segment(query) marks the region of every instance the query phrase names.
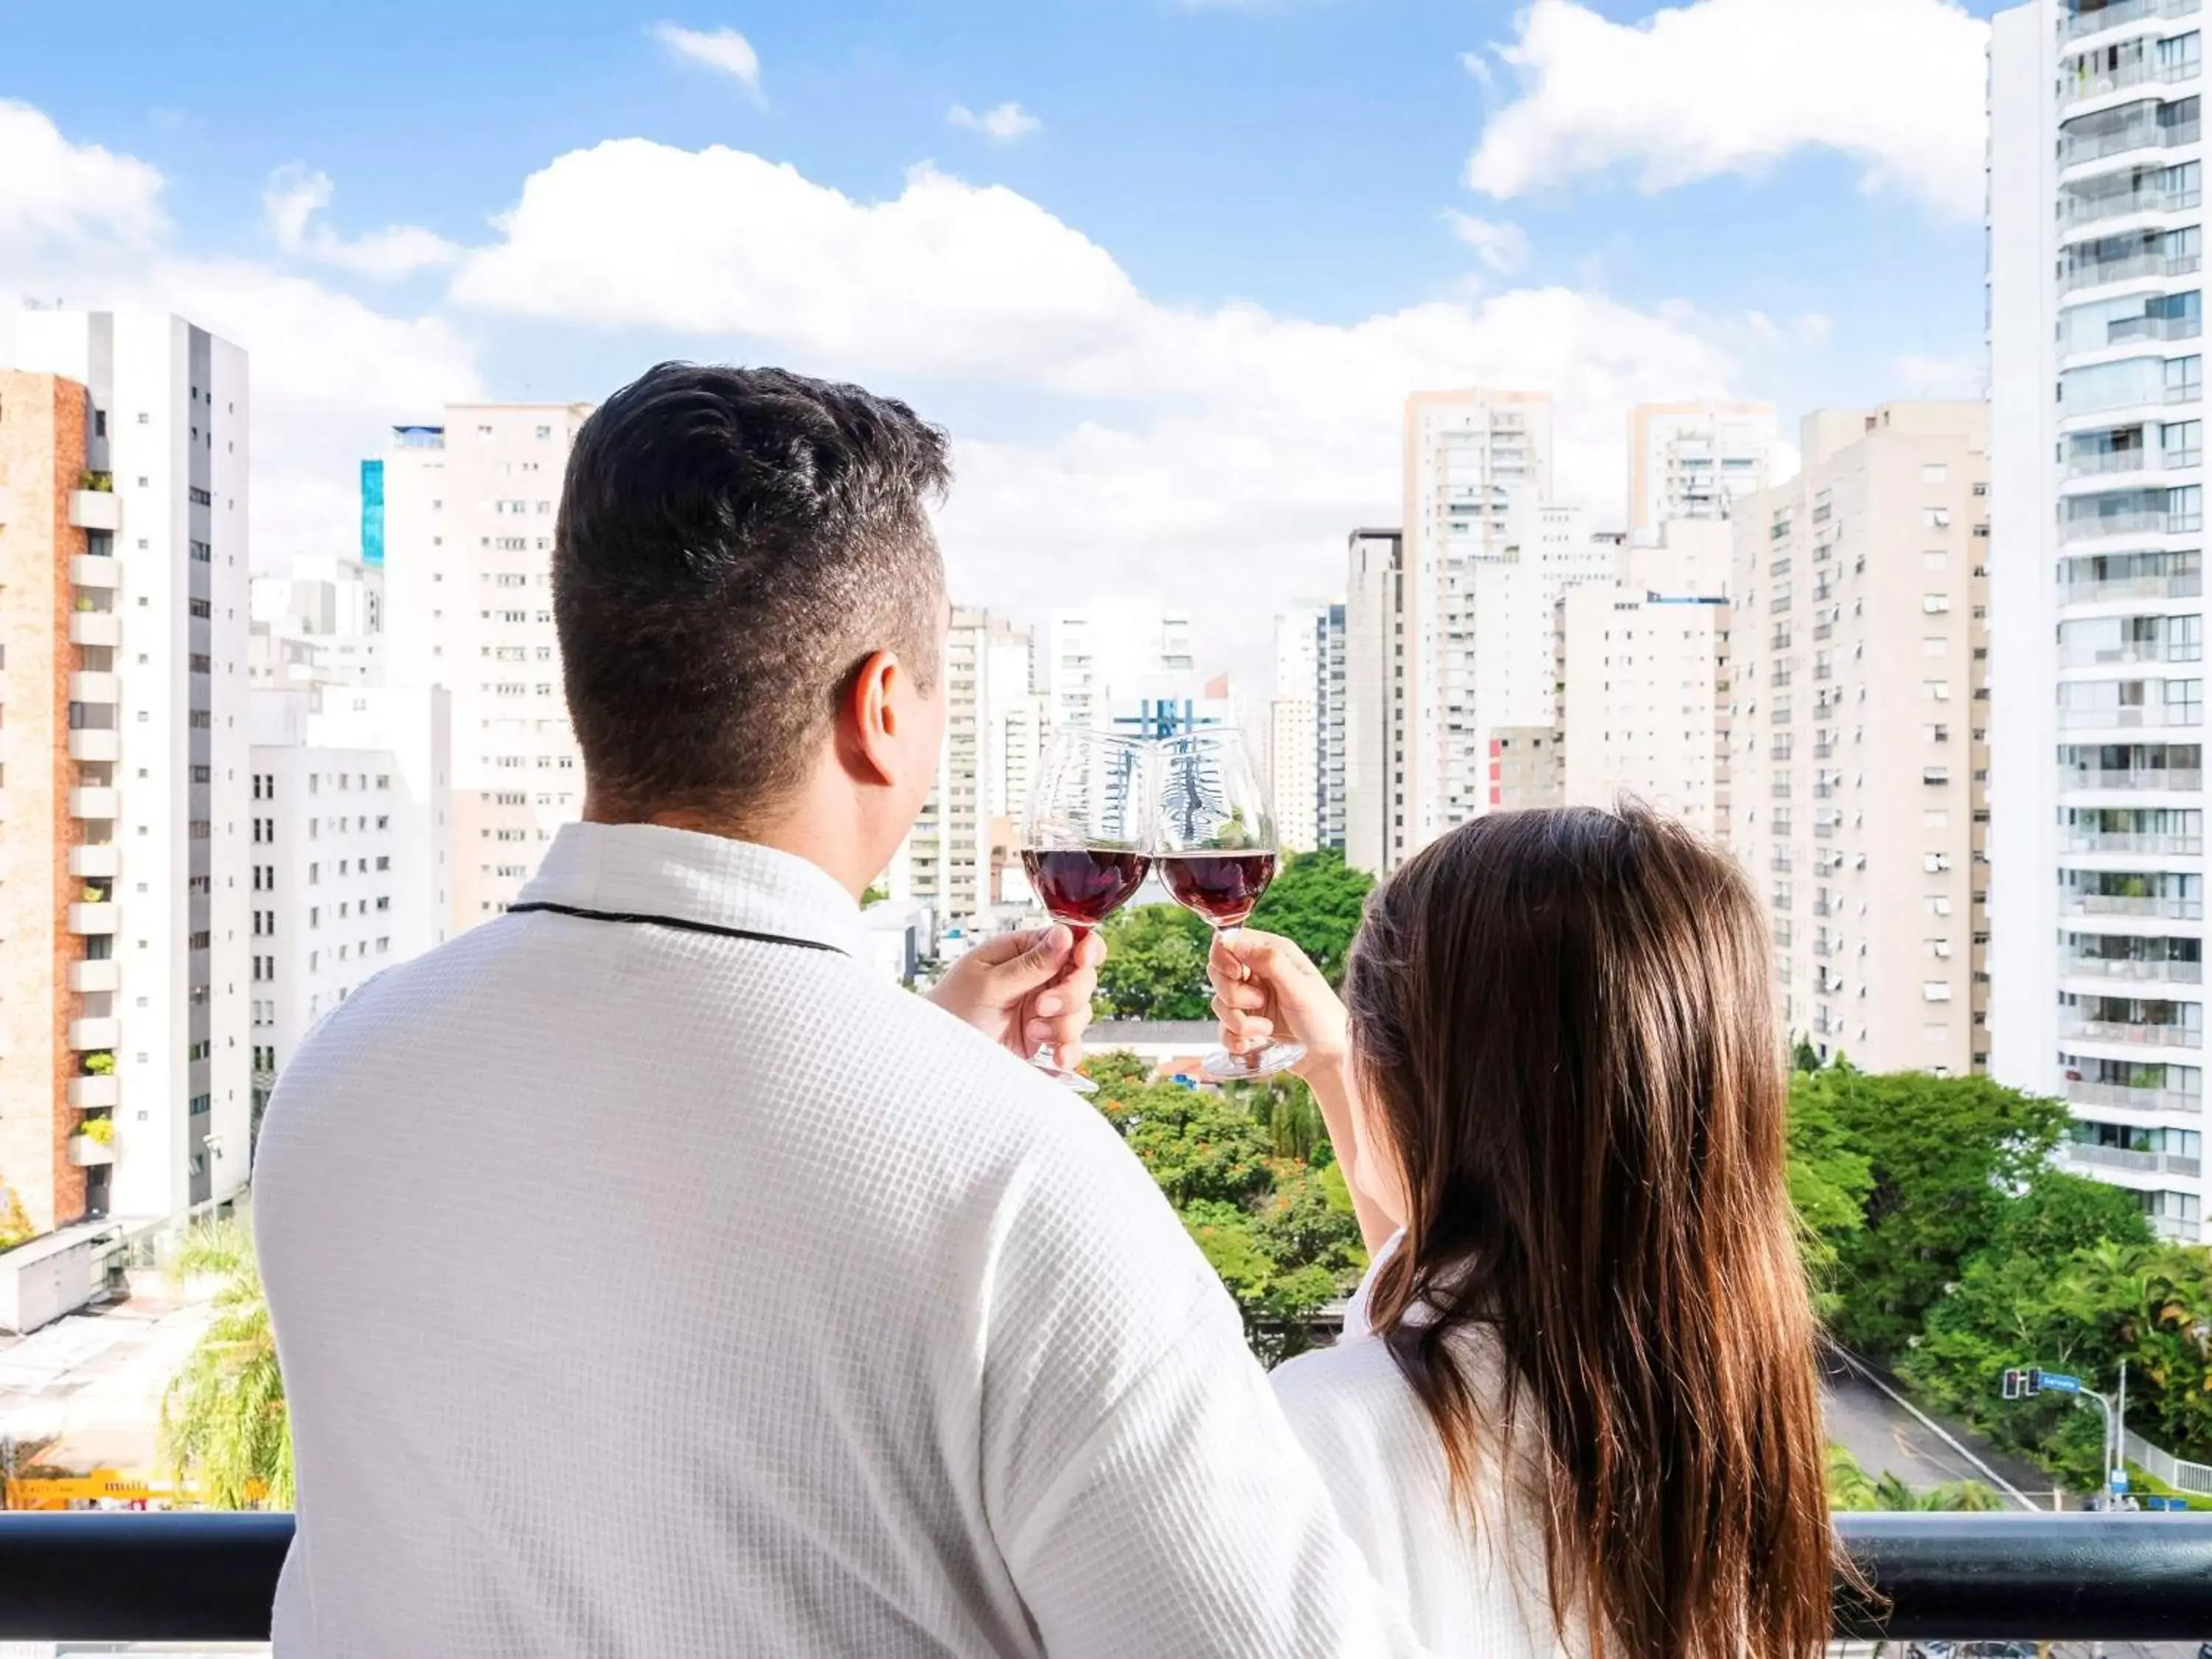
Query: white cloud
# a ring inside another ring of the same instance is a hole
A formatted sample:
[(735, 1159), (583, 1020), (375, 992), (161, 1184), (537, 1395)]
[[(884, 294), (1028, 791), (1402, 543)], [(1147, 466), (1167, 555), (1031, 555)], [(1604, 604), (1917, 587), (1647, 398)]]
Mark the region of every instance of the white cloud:
[(1815, 346), (1826, 344), (1832, 337), (1834, 330), (1833, 319), (1824, 313), (1809, 312), (1800, 314), (1793, 319), (1792, 327), (1797, 339), (1804, 344)]
[[(1617, 514), (1623, 492), (1625, 410), (1634, 402), (1731, 392), (1731, 362), (1714, 340), (1724, 332), (1685, 307), (1662, 316), (1557, 287), (1420, 304), (1343, 326), (1281, 316), (1248, 304), (1177, 308), (1149, 300), (1105, 250), (1031, 201), (921, 167), (888, 200), (855, 200), (754, 155), (623, 140), (558, 157), (528, 179), (495, 246), (474, 252), (455, 276), (457, 302), (568, 322), (727, 341), (729, 355), (856, 378), (931, 406), (933, 384), (1013, 387), (1021, 418), (956, 442), (957, 482), (940, 525), (957, 591), (967, 600), (1033, 616), (1097, 588), (1143, 586), (1206, 607), (1224, 649), (1257, 664), (1273, 606), (1342, 583), (1345, 532), (1358, 524), (1398, 521), (1402, 400), (1413, 389), (1479, 385), (1548, 389), (1558, 398), (1560, 486)], [(1240, 605), (1218, 605), (1224, 572), (1237, 574)]]
[(158, 203), (163, 182), (158, 170), (132, 157), (116, 155), (97, 145), (72, 145), (43, 112), (24, 103), (0, 99), (0, 247), (21, 255), (36, 250), (73, 249), (97, 242), (145, 243), (161, 233), (165, 224)]
[(1039, 118), (1022, 110), (1018, 103), (1007, 100), (979, 115), (963, 104), (955, 104), (948, 112), (948, 121), (952, 126), (983, 134), (995, 143), (1010, 143), (1040, 131), (1042, 124)]
[(727, 26), (707, 31), (695, 30), (666, 21), (651, 25), (647, 33), (683, 58), (734, 77), (757, 96), (760, 94), (760, 63), (756, 51), (744, 36)]
[(398, 277), (458, 261), (460, 247), (426, 229), (411, 226), (393, 227), (348, 241), (318, 221), (335, 192), (329, 177), (295, 163), (273, 173), (263, 198), (264, 216), (279, 247), (286, 252), (371, 277)]
[(1623, 166), (1633, 168), (1648, 192), (1728, 173), (1754, 174), (1802, 148), (1828, 148), (1863, 163), (1867, 188), (1898, 188), (1958, 217), (1978, 216), (1983, 197), (1986, 25), (1949, 0), (1692, 0), (1633, 25), (1613, 23), (1577, 0), (1533, 0), (1514, 43), (1493, 49), (1518, 77), (1517, 94), (1489, 119), (1468, 169), (1471, 186), (1501, 199)]
[(1525, 266), (1530, 252), (1527, 235), (1519, 227), (1510, 222), (1488, 221), (1455, 210), (1448, 210), (1445, 217), (1457, 239), (1474, 250), (1481, 261), (1492, 270), (1504, 275)]
[(385, 423), (434, 412), (445, 399), (481, 396), (483, 389), (470, 344), (441, 317), (393, 317), (313, 281), (247, 260), (196, 258), (175, 248), (151, 207), (162, 185), (159, 172), (144, 162), (64, 140), (43, 116), (18, 106), (0, 111), (0, 204), (24, 178), (104, 181), (110, 187), (98, 204), (114, 234), (106, 239), (22, 234), (0, 205), (0, 291), (64, 296), (75, 307), (173, 311), (248, 350), (253, 453), (250, 527), (255, 559), (268, 564), (291, 552), (351, 548), (357, 532), (356, 463), (380, 446)]

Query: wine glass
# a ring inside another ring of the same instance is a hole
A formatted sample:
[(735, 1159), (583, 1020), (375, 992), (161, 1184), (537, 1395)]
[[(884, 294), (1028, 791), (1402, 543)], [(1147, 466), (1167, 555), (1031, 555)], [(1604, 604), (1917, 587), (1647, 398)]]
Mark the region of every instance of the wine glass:
[[(1159, 744), (1154, 849), (1162, 881), (1175, 899), (1207, 921), (1233, 954), (1237, 928), (1249, 918), (1275, 873), (1278, 848), (1275, 827), (1242, 734), (1232, 728), (1215, 728), (1166, 739)], [(1304, 1057), (1304, 1046), (1279, 1040), (1247, 1054), (1218, 1048), (1203, 1057), (1201, 1073), (1214, 1080), (1253, 1079), (1285, 1069)]]
[[(1143, 739), (1087, 729), (1066, 728), (1054, 732), (1042, 757), (1025, 815), (1022, 855), (1033, 891), (1054, 920), (1070, 927), (1079, 952), (1087, 934), (1138, 890), (1148, 872), (1152, 793), (1149, 774), (1151, 744)], [(1040, 1048), (1031, 1062), (1079, 1093), (1096, 1092), (1095, 1083), (1060, 1066), (1048, 1045)]]

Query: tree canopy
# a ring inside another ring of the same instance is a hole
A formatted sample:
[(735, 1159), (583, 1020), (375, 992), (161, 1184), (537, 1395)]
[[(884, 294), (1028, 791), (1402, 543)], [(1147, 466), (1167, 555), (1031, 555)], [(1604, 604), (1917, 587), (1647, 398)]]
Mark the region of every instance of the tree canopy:
[(1303, 1087), (1254, 1085), (1227, 1093), (1144, 1080), (1142, 1064), (1111, 1052), (1086, 1060), (1085, 1070), (1101, 1085), (1095, 1104), (1147, 1168), (1238, 1305), (1254, 1351), (1269, 1363), (1298, 1350), (1307, 1340), (1307, 1326), (1321, 1306), (1354, 1287), (1366, 1263), (1351, 1199), (1340, 1169), (1287, 1154), (1283, 1146), (1299, 1139), (1299, 1111), (1314, 1109)]

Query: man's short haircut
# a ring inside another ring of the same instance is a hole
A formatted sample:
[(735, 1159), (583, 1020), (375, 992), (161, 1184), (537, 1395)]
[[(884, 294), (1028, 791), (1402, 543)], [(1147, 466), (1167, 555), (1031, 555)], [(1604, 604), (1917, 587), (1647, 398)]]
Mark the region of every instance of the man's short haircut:
[(632, 812), (689, 807), (745, 821), (804, 778), (860, 664), (875, 650), (893, 650), (926, 691), (934, 684), (945, 595), (941, 563), (925, 508), (948, 484), (947, 437), (901, 403), (779, 369), (660, 364), (611, 397), (584, 423), (569, 460), (556, 531), (551, 586), (568, 707), (593, 794)]

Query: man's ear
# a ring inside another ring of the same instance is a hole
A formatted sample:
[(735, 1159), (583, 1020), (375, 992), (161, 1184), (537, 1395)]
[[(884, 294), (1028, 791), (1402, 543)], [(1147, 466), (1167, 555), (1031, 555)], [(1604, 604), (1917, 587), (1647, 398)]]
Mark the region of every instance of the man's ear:
[(848, 755), (848, 765), (862, 781), (887, 786), (895, 781), (897, 743), (901, 736), (897, 695), (906, 690), (909, 672), (894, 653), (878, 650), (865, 659), (853, 677), (842, 711), (845, 740), (839, 746)]

